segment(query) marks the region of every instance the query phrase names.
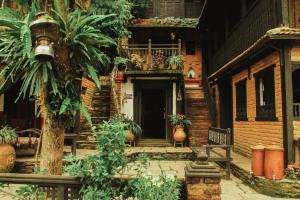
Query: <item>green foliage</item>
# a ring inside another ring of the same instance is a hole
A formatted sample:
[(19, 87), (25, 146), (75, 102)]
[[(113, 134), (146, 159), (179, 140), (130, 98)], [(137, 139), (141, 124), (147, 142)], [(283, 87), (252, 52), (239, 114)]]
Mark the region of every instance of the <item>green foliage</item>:
[(120, 185), (123, 183), (117, 183), (113, 178), (116, 174), (120, 174), (122, 171), (130, 161), (127, 156), (124, 148), (128, 146), (125, 143), (125, 128), (126, 124), (117, 118), (116, 118), (108, 122), (106, 122), (100, 127), (101, 131), (93, 133), (96, 137), (98, 142), (97, 147), (98, 153), (95, 155), (91, 155), (82, 159), (77, 159), (74, 157), (68, 157), (67, 159), (71, 164), (66, 166), (65, 169), (70, 175), (80, 177), (83, 183), (83, 187), (81, 193), (84, 199), (99, 199), (108, 200), (112, 199), (121, 195), (125, 192)]
[(180, 126), (185, 127), (191, 125), (191, 121), (187, 119), (186, 119), (185, 115), (179, 114), (175, 114), (177, 115), (169, 115), (171, 124), (173, 126)]
[(20, 199), (33, 200), (46, 200), (46, 193), (42, 191), (42, 189), (36, 185), (26, 185), (21, 187), (17, 190), (16, 191), (16, 195), (20, 197)]
[(175, 65), (177, 69), (183, 69), (183, 59), (181, 55), (174, 55), (170, 57), (169, 57), (167, 61), (168, 65), (168, 68), (171, 69), (172, 69), (172, 66)]
[(112, 36), (117, 42), (117, 39), (121, 38), (121, 37), (130, 35), (129, 31), (127, 30), (126, 26), (132, 18), (131, 11), (133, 4), (128, 0), (114, 0), (106, 1), (92, 0), (92, 7), (91, 9), (94, 14), (106, 15), (111, 14), (115, 14), (112, 18), (106, 21), (101, 28), (99, 25), (99, 30), (104, 34), (106, 34)]
[(155, 176), (150, 174), (142, 175), (136, 179), (132, 180), (129, 184), (133, 191), (134, 196), (138, 199), (161, 200), (178, 200), (180, 196), (180, 184), (174, 175), (165, 174), (162, 170), (162, 172), (160, 176)]
[(0, 129), (0, 144), (11, 144), (15, 142), (16, 142), (16, 141), (18, 137), (18, 136), (15, 131), (16, 130), (8, 126), (5, 126)]
[[(0, 59), (5, 64), (0, 74), (0, 79), (4, 80), (0, 87), (0, 92), (4, 91), (21, 79), (22, 84), (19, 97), (31, 97), (39, 98), (42, 92), (46, 92), (46, 105), (50, 113), (57, 118), (74, 117), (78, 110), (82, 110), (90, 123), (90, 117), (82, 103), (78, 89), (76, 79), (80, 79), (84, 76), (90, 76), (98, 87), (100, 87), (99, 76), (99, 72), (110, 60), (104, 51), (105, 48), (117, 45), (115, 41), (104, 31), (108, 24), (115, 19), (116, 15), (107, 15), (106, 12), (102, 15), (96, 15), (91, 12), (76, 9), (71, 12), (67, 13), (67, 19), (63, 17), (61, 8), (59, 7), (58, 0), (54, 0), (54, 8), (55, 18), (60, 24), (60, 31), (63, 37), (62, 41), (68, 46), (70, 63), (73, 69), (73, 74), (66, 74), (62, 75), (60, 69), (52, 62), (45, 62), (38, 60), (34, 57), (34, 48), (31, 41), (32, 36), (28, 25), (35, 19), (35, 15), (40, 10), (41, 5), (34, 0), (32, 5), (25, 14), (18, 11), (3, 7), (0, 11), (0, 26), (7, 27), (5, 31), (0, 32)], [(69, 11), (66, 6), (65, 10)], [(73, 120), (67, 120), (73, 122)]]
[(198, 23), (198, 19), (190, 18), (179, 18), (171, 17), (161, 18), (155, 17), (150, 19), (152, 22), (153, 23), (164, 26), (184, 27), (196, 28), (196, 27)]

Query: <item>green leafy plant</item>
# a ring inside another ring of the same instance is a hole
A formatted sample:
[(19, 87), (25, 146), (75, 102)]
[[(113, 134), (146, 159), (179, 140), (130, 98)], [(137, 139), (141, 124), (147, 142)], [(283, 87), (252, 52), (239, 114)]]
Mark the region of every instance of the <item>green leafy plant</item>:
[(134, 196), (138, 199), (165, 200), (178, 200), (180, 196), (180, 186), (179, 182), (175, 176), (174, 175), (166, 174), (162, 171), (161, 175), (157, 176), (156, 176), (149, 174), (144, 175), (146, 174), (141, 175), (136, 179), (132, 180), (129, 184), (133, 191)]
[(0, 129), (0, 144), (10, 144), (15, 143), (18, 137), (18, 136), (15, 131), (16, 130), (8, 126), (5, 126)]
[(127, 130), (131, 130), (133, 134), (137, 135), (141, 134), (142, 130), (140, 126), (134, 121), (131, 119), (127, 117), (124, 118), (125, 128)]
[(174, 65), (176, 68), (177, 69), (183, 69), (183, 59), (181, 55), (172, 55), (172, 56), (168, 58), (167, 62), (168, 64), (168, 68), (171, 69), (172, 69)]
[(175, 114), (177, 115), (169, 115), (171, 124), (173, 126), (180, 126), (185, 127), (191, 125), (191, 121), (187, 119), (186, 119), (185, 115), (179, 114)]
[(166, 26), (183, 27), (187, 27), (194, 28), (196, 27), (198, 23), (198, 19), (186, 18), (179, 18), (171, 17), (161, 18), (155, 17), (150, 19), (152, 23), (154, 23), (162, 26)]
[[(120, 180), (118, 183), (114, 177), (118, 174), (122, 174), (122, 172), (131, 161), (127, 156), (125, 149), (127, 146), (125, 143), (125, 137), (126, 133), (125, 128), (126, 124), (119, 118), (114, 118), (108, 122), (104, 122), (99, 131), (94, 133), (94, 134), (98, 141), (97, 148), (97, 155), (91, 155), (82, 159), (78, 159), (74, 157), (67, 157), (67, 161), (71, 164), (66, 165), (65, 168), (66, 172), (73, 176), (77, 176), (81, 178), (83, 185), (81, 192), (84, 199), (98, 199), (107, 200), (114, 199), (120, 196), (124, 196), (126, 192), (125, 183)], [(143, 163), (148, 162), (144, 159), (135, 162)], [(136, 163), (134, 166), (138, 166)]]

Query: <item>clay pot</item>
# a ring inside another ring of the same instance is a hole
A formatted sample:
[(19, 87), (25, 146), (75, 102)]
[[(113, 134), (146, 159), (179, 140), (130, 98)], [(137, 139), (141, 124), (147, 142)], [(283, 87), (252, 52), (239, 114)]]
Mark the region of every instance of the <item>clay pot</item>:
[(184, 130), (182, 126), (176, 126), (175, 129), (174, 138), (173, 136), (174, 141), (178, 142), (182, 142), (184, 141), (186, 137), (186, 132), (185, 134)]
[(16, 157), (16, 153), (14, 148), (11, 145), (7, 144), (0, 144), (0, 173), (7, 173), (11, 171), (14, 165)]
[(172, 70), (176, 70), (177, 69), (177, 65), (176, 64), (172, 64), (172, 68), (171, 66)]
[(160, 69), (164, 69), (164, 64), (159, 64), (158, 67)]
[(251, 147), (252, 151), (252, 161), (251, 165), (252, 171), (254, 176), (263, 176), (264, 174), (264, 164), (265, 148), (266, 147), (261, 144)]
[(267, 179), (278, 180), (279, 180), (283, 179), (284, 173), (284, 149), (276, 145), (270, 145), (265, 148), (265, 163), (264, 161), (265, 176)]
[(126, 141), (131, 142), (135, 140), (135, 136), (132, 131), (133, 130), (129, 130), (128, 129), (127, 134), (125, 137)]

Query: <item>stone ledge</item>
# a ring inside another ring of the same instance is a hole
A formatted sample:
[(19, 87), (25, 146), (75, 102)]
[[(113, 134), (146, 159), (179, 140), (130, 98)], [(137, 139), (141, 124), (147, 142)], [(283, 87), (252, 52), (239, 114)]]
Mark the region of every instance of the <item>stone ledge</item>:
[(239, 178), (239, 179), (259, 193), (270, 196), (274, 197), (289, 198), (300, 198), (300, 181), (295, 181), (287, 179), (285, 179), (278, 181), (270, 180), (263, 177), (250, 175), (250, 172), (244, 169), (233, 163), (231, 163), (232, 174)]

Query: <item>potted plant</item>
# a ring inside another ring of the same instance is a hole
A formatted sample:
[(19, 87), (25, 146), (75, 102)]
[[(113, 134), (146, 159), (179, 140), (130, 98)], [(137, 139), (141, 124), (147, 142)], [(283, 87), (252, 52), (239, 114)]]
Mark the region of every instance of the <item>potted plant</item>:
[(156, 51), (152, 57), (152, 68), (157, 69), (162, 69), (164, 68), (165, 58), (165, 57), (162, 51), (161, 50), (157, 50), (159, 51)]
[(171, 125), (175, 128), (175, 132), (173, 136), (174, 141), (177, 142), (182, 142), (184, 141), (186, 137), (186, 133), (184, 132), (184, 128), (190, 125), (191, 125), (191, 121), (187, 119), (186, 119), (185, 115), (179, 114), (175, 114), (177, 115), (170, 115), (170, 117)]
[(172, 55), (172, 56), (168, 58), (168, 69), (174, 69), (172, 70), (179, 69), (183, 69), (183, 59), (181, 55)]
[(144, 65), (145, 61), (140, 55), (136, 54), (131, 54), (131, 59), (130, 59), (132, 63), (136, 69), (142, 69), (143, 67), (143, 63)]
[(16, 142), (18, 136), (17, 135), (15, 131), (15, 130), (8, 126), (4, 126), (4, 127), (0, 129), (0, 173), (6, 173), (11, 171), (13, 167), (15, 162), (16, 154), (15, 150), (12, 145), (12, 144)]
[(135, 136), (140, 135), (142, 131), (140, 126), (135, 122), (131, 119), (127, 117), (125, 117), (124, 120), (126, 130), (128, 130), (126, 135), (125, 138), (128, 142), (132, 142), (135, 141)]

